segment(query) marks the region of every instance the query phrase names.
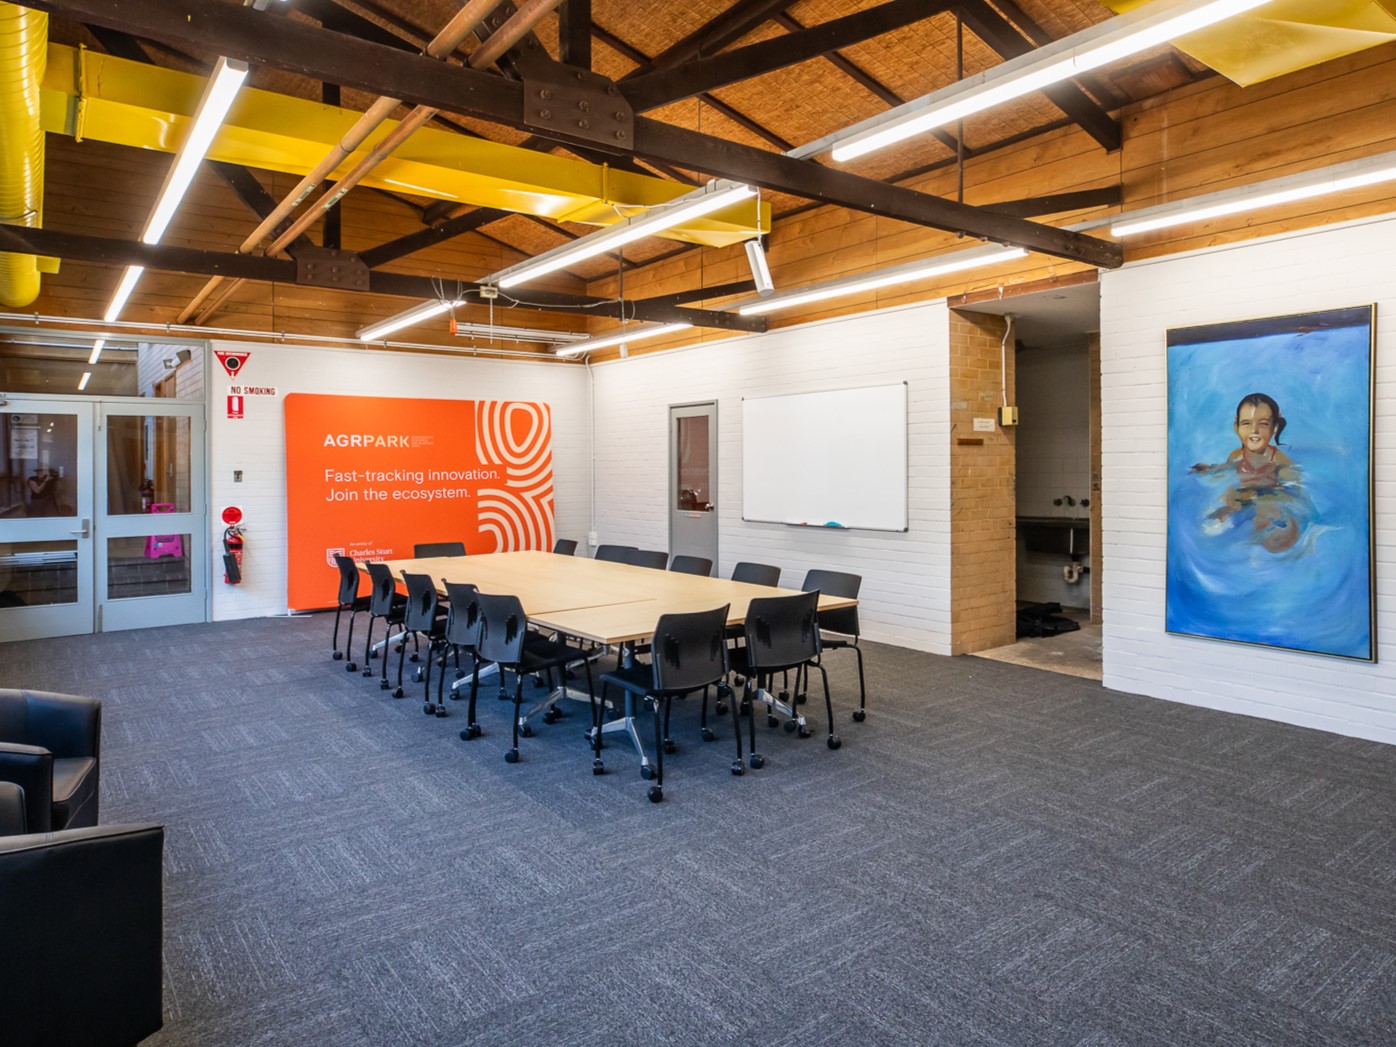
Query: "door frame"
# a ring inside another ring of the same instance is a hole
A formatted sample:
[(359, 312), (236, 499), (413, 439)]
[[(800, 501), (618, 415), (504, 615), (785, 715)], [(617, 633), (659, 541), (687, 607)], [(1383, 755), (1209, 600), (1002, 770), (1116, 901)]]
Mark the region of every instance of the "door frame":
[[(668, 525), (668, 547), (671, 554), (690, 553), (706, 556), (710, 550), (715, 569), (719, 563), (720, 547), (720, 504), (718, 497), (720, 486), (718, 425), (719, 427), (719, 405), (716, 399), (668, 405), (668, 439), (665, 493), (666, 514)], [(708, 499), (713, 508), (700, 512), (686, 512), (677, 506), (677, 493), (679, 484), (677, 431), (679, 418), (700, 416), (709, 418), (709, 492)], [(707, 521), (711, 539), (709, 546), (702, 549), (680, 548), (677, 521), (682, 517), (702, 517)]]

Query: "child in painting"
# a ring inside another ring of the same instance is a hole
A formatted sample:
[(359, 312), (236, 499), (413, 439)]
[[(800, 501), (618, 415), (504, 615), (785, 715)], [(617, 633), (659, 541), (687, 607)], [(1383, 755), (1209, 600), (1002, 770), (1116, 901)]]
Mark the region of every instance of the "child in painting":
[(1287, 424), (1276, 401), (1266, 393), (1249, 393), (1238, 404), (1233, 425), (1241, 447), (1232, 451), (1224, 462), (1216, 464), (1198, 463), (1191, 468), (1194, 473), (1205, 474), (1232, 471), (1236, 475), (1233, 484), (1222, 496), (1222, 505), (1209, 515), (1204, 528), (1209, 533), (1220, 533), (1231, 518), (1246, 508), (1252, 508), (1255, 533), (1263, 547), (1272, 552), (1280, 552), (1293, 547), (1299, 537), (1300, 528), (1291, 508), (1293, 494), (1299, 485), (1299, 470), (1290, 457), (1279, 448), (1280, 436)]

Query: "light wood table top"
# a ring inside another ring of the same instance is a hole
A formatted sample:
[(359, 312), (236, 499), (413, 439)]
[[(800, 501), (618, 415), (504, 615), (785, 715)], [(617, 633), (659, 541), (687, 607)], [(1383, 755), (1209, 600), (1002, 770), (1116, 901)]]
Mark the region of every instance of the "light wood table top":
[[(543, 552), (507, 553), (385, 561), (397, 578), (404, 572), (428, 574), (432, 579), (474, 584), (486, 594), (512, 594), (519, 597), (530, 620), (535, 624), (601, 643), (616, 644), (648, 638), (661, 614), (708, 610), (728, 604), (728, 624), (742, 624), (752, 598), (796, 595), (798, 591), (697, 576)], [(820, 610), (855, 606), (856, 599), (820, 594)]]

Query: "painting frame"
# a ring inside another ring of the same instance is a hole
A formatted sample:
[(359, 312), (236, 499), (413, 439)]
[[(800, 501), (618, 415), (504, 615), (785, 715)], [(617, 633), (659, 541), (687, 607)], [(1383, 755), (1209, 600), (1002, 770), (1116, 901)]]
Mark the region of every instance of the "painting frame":
[(1169, 329), (1166, 333), (1166, 533), (1165, 632), (1175, 635), (1366, 662), (1377, 661), (1376, 625), (1374, 448), (1375, 304)]

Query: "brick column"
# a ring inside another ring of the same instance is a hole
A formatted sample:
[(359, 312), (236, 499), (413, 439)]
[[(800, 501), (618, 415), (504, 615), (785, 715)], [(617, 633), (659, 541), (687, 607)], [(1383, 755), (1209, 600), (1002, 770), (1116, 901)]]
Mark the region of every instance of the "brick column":
[[(952, 654), (970, 653), (1012, 643), (1016, 638), (1016, 519), (1015, 431), (998, 426), (997, 409), (1002, 401), (1005, 355), (1008, 403), (1015, 401), (1013, 344), (1001, 350), (1007, 322), (1000, 316), (950, 311), (950, 380), (951, 634)], [(975, 431), (975, 418), (995, 420), (992, 431)]]

